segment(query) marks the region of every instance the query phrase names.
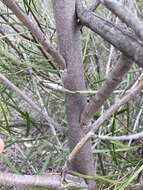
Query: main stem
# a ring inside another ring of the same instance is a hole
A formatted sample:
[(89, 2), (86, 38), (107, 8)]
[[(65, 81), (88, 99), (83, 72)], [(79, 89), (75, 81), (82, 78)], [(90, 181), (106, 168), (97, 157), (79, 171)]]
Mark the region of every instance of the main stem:
[[(66, 62), (67, 68), (67, 74), (64, 80), (64, 87), (70, 90), (76, 91), (79, 90), (85, 90), (85, 85), (83, 68), (82, 53), (81, 35), (80, 28), (78, 25), (75, 12), (75, 0), (54, 0), (53, 3), (57, 32), (58, 36), (58, 40), (60, 52), (64, 58)], [(66, 106), (66, 111), (69, 129), (69, 146), (71, 151), (83, 136), (84, 134), (80, 126), (80, 117), (83, 110), (86, 104), (86, 98), (80, 94), (69, 94), (67, 93), (65, 98)], [(90, 142), (87, 142), (80, 152), (75, 158), (72, 162), (72, 169), (87, 175), (95, 175), (95, 170), (93, 162), (93, 157), (91, 149), (91, 145)], [(91, 180), (87, 181), (90, 190), (95, 189), (95, 181)]]

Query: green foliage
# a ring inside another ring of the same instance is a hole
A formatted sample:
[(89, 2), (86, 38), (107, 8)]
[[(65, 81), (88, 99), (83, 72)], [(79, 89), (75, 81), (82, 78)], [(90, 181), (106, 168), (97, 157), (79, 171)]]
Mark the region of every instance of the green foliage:
[[(4, 168), (14, 173), (41, 174), (56, 171), (60, 173), (69, 152), (67, 140), (67, 125), (65, 115), (64, 95), (67, 89), (62, 90), (50, 88), (48, 84), (63, 86), (59, 76), (59, 72), (51, 58), (46, 53), (41, 50), (41, 46), (34, 40), (30, 33), (14, 15), (0, 3), (1, 14), (7, 18), (8, 22), (2, 20), (0, 22), (2, 29), (7, 28), (11, 31), (0, 36), (0, 72), (4, 74), (7, 78), (26, 93), (35, 103), (41, 107), (36, 87), (33, 82), (33, 78), (35, 79), (45, 108), (48, 108), (49, 115), (56, 119), (63, 127), (63, 131), (57, 131), (57, 135), (61, 143), (61, 148), (57, 143), (54, 137), (46, 123), (33, 109), (5, 85), (0, 84), (0, 134), (5, 139), (6, 145), (6, 152), (0, 155), (0, 160)], [(94, 177), (81, 174), (74, 172), (70, 173), (85, 179), (93, 179), (97, 180), (99, 189), (107, 188), (117, 190), (122, 190), (130, 184), (136, 182), (139, 174), (143, 170), (142, 159), (138, 154), (139, 148), (142, 148), (142, 142), (133, 141), (129, 142), (102, 141), (98, 139), (93, 139), (93, 150), (94, 156), (97, 161), (97, 175)], [(88, 96), (89, 99), (94, 96), (102, 85), (106, 78), (107, 63), (109, 56), (111, 46), (97, 35), (84, 28), (83, 31), (83, 58), (86, 84), (87, 90), (78, 92)], [(100, 134), (121, 135), (141, 131), (143, 120), (141, 117), (137, 128), (134, 132), (134, 127), (138, 113), (142, 107), (142, 98), (138, 98), (125, 105), (108, 120), (103, 125), (100, 130)], [(39, 0), (20, 0), (18, 2), (28, 16), (30, 16), (40, 29), (46, 33), (50, 41), (55, 45), (56, 41), (55, 29), (50, 3), (48, 4), (49, 10), (47, 11)], [(136, 80), (142, 71), (139, 67), (133, 66), (129, 73), (124, 78), (122, 82), (102, 107), (95, 115), (95, 119), (101, 115), (108, 108), (114, 103), (115, 99), (121, 97)], [(110, 20), (114, 19), (111, 14), (101, 6), (97, 11), (98, 14)], [(111, 59), (110, 69), (112, 69), (116, 63), (116, 56)], [(140, 11), (143, 9), (143, 0), (137, 0)], [(11, 26), (18, 28), (18, 33), (11, 29)], [(6, 41), (6, 37), (11, 41), (15, 48), (11, 44)], [(17, 125), (17, 121), (21, 121), (22, 125)], [(118, 54), (115, 49), (113, 53)], [(26, 39), (25, 36), (33, 40)], [(13, 121), (14, 125), (11, 124)]]

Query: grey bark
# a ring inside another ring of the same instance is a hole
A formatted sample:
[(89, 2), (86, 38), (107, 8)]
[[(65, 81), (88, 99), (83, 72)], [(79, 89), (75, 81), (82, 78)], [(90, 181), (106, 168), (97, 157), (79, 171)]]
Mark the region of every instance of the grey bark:
[(143, 40), (143, 23), (138, 16), (129, 9), (128, 8), (128, 7), (119, 2), (114, 0), (115, 1), (111, 0), (102, 0), (101, 2), (110, 10), (119, 17), (122, 21), (126, 23), (126, 25), (132, 28), (135, 32), (137, 36), (139, 36), (140, 39)]
[(69, 175), (66, 176), (66, 183), (63, 182), (62, 179), (61, 175), (57, 173), (54, 174), (50, 173), (42, 176), (34, 175), (17, 175), (12, 173), (0, 172), (0, 184), (6, 187), (9, 187), (14, 186), (22, 188), (32, 188), (34, 187), (38, 189), (38, 187), (43, 189), (58, 190), (62, 190), (74, 188), (84, 189), (87, 190), (87, 186), (85, 185), (84, 181), (80, 179), (77, 177)]
[(143, 57), (143, 45), (140, 43), (127, 32), (126, 31), (122, 31), (120, 28), (116, 27), (111, 23), (94, 14), (92, 11), (86, 9), (86, 7), (83, 0), (77, 0), (77, 13), (78, 17), (80, 20), (81, 24), (82, 24), (86, 26), (98, 34), (104, 39), (110, 43), (119, 50), (125, 55), (129, 58), (136, 62), (140, 67), (143, 67), (143, 61), (142, 63)]
[(105, 121), (111, 117), (113, 113), (114, 113), (122, 106), (128, 102), (132, 99), (136, 97), (142, 91), (143, 87), (143, 82), (142, 80), (138, 82), (138, 84), (132, 86), (129, 91), (127, 95), (124, 96), (120, 99), (119, 99), (110, 107), (91, 125), (91, 129), (90, 130), (80, 141), (75, 147), (71, 153), (70, 153), (68, 161), (71, 162), (80, 151), (82, 148), (90, 138), (95, 136), (98, 137), (95, 134), (100, 127)]
[[(55, 15), (56, 25), (60, 52), (64, 58), (66, 62), (67, 67), (67, 71), (66, 76), (63, 82), (65, 88), (71, 90), (75, 91), (80, 90), (85, 90), (85, 85), (84, 76), (82, 60), (82, 52), (81, 35), (80, 28), (77, 23), (76, 19), (75, 8), (75, 0), (71, 1), (72, 0), (53, 0), (53, 4)], [(80, 94), (67, 94), (65, 99), (66, 103), (66, 109), (69, 131), (69, 143), (70, 149), (71, 151), (83, 136), (84, 134), (80, 126), (80, 117), (83, 110), (86, 104), (86, 98)], [(93, 162), (93, 157), (91, 149), (91, 145), (88, 141), (84, 147), (83, 147), (81, 151), (75, 158), (71, 164), (73, 169), (87, 175), (95, 175), (95, 170)], [(95, 189), (96, 183), (92, 179), (87, 181), (90, 190)]]
[[(81, 126), (87, 125), (89, 120), (91, 119), (98, 110), (104, 103), (107, 99), (112, 93), (113, 91), (118, 85), (122, 80), (124, 76), (129, 70), (131, 67), (133, 63), (132, 61), (122, 54), (121, 55), (117, 63), (116, 62), (114, 68), (111, 72), (107, 77), (105, 81), (101, 87), (98, 91), (96, 95), (93, 97), (89, 103), (85, 108), (82, 114), (81, 121)], [(123, 5), (127, 5), (132, 11), (136, 16), (135, 9), (133, 2), (129, 1), (130, 2), (124, 0), (121, 2), (125, 4)], [(123, 23), (118, 22), (118, 26), (124, 25), (123, 24)]]
[(95, 97), (92, 98), (89, 103), (85, 108), (82, 114), (81, 119), (81, 126), (83, 126), (87, 125), (90, 120), (98, 110), (104, 103), (111, 94), (113, 91), (122, 80), (124, 75), (128, 72), (132, 65), (132, 61), (123, 55), (122, 54), (118, 61), (115, 66), (115, 67), (112, 72), (108, 75), (105, 81), (95, 96)]

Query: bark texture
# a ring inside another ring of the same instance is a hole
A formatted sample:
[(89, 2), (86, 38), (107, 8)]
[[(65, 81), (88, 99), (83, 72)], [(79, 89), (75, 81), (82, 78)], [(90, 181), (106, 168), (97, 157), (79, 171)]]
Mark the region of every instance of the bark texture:
[(107, 100), (114, 90), (122, 80), (124, 75), (128, 72), (132, 65), (132, 61), (125, 56), (123, 55), (122, 54), (118, 61), (115, 66), (115, 67), (112, 72), (108, 75), (105, 81), (95, 96), (91, 99), (89, 103), (85, 108), (82, 114), (81, 121), (81, 126), (87, 125), (90, 120), (98, 110), (104, 103)]
[(102, 3), (110, 10), (115, 14), (124, 22), (135, 31), (136, 35), (142, 40), (143, 40), (143, 23), (137, 15), (124, 4), (115, 0), (102, 0)]
[[(85, 86), (83, 70), (82, 59), (82, 52), (81, 37), (80, 28), (77, 23), (76, 19), (75, 8), (75, 0), (71, 1), (72, 0), (54, 0), (53, 3), (54, 10), (58, 37), (59, 45), (60, 52), (66, 61), (67, 69), (66, 75), (63, 82), (64, 83), (64, 87), (70, 90), (84, 90)], [(86, 98), (79, 94), (66, 94), (66, 109), (67, 117), (69, 128), (69, 143), (70, 149), (71, 151), (83, 136), (84, 134), (79, 125), (81, 113), (86, 105)], [(72, 163), (72, 169), (88, 175), (95, 175), (95, 170), (93, 162), (93, 159), (90, 142), (86, 142), (88, 143), (83, 147), (81, 151), (75, 158)], [(88, 180), (89, 189), (95, 189), (95, 181), (91, 180)]]
[[(104, 103), (112, 93), (114, 90), (122, 80), (124, 76), (129, 70), (131, 67), (133, 63), (133, 61), (122, 54), (121, 55), (117, 63), (116, 62), (114, 68), (112, 71), (107, 77), (105, 81), (101, 87), (98, 91), (96, 95), (96, 96), (93, 97), (89, 103), (85, 108), (82, 115), (81, 120), (81, 126), (87, 125), (88, 122), (94, 115), (98, 110)], [(130, 12), (131, 12), (131, 10), (136, 17), (136, 13), (135, 9), (134, 4), (132, 1), (125, 0), (121, 0), (122, 4), (120, 3), (122, 6), (123, 4), (127, 6)], [(124, 24), (118, 20), (117, 24), (119, 28), (120, 27)], [(112, 0), (106, 0), (110, 2)]]
[(83, 0), (77, 0), (77, 12), (78, 18), (79, 18), (81, 23), (89, 28), (93, 31), (100, 35), (100, 36), (111, 44), (119, 50), (125, 55), (129, 58), (136, 62), (140, 67), (143, 67), (143, 61), (142, 63), (143, 57), (143, 45), (140, 43), (131, 35), (125, 30), (124, 31), (122, 30), (118, 27), (116, 27), (111, 23), (94, 14), (92, 11), (86, 9), (86, 8), (85, 4)]
[(65, 61), (61, 55), (60, 56), (59, 52), (54, 49), (54, 48), (48, 41), (45, 34), (39, 29), (37, 25), (35, 25), (31, 19), (26, 15), (24, 13), (21, 9), (16, 3), (15, 1), (11, 0), (1, 0), (15, 15), (29, 30), (39, 43), (41, 44), (45, 51), (49, 53), (57, 64), (60, 69), (64, 69), (65, 67)]

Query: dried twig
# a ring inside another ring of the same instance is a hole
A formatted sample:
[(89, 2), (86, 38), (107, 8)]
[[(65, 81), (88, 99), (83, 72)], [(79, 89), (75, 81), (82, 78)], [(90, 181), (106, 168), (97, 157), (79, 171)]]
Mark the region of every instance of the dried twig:
[(123, 141), (132, 140), (139, 139), (143, 138), (143, 132), (138, 133), (129, 135), (115, 136), (101, 135), (95, 135), (95, 137), (100, 139), (103, 140), (109, 140), (113, 141), (111, 140), (116, 141)]
[[(36, 78), (32, 75), (33, 70), (32, 72), (32, 70), (30, 71), (33, 85), (38, 98), (39, 99), (39, 103), (44, 113), (44, 116), (45, 114), (48, 118), (49, 117), (48, 112), (45, 106), (42, 98), (38, 87)], [(62, 146), (56, 132), (55, 127), (51, 125), (51, 129), (56, 139), (59, 146), (59, 147), (63, 147)]]

